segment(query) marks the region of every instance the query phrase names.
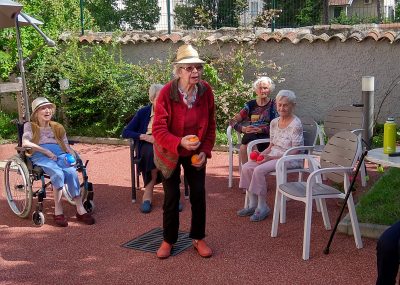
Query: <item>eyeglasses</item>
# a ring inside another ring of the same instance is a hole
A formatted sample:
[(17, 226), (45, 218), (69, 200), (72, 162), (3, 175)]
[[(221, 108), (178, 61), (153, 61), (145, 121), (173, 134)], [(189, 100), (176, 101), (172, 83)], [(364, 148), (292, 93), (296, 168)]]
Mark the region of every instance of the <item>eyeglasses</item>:
[(201, 65), (197, 65), (199, 66), (194, 66), (182, 67), (180, 67), (188, 72), (193, 72), (194, 68), (195, 69), (199, 72), (201, 72), (203, 70), (203, 66)]

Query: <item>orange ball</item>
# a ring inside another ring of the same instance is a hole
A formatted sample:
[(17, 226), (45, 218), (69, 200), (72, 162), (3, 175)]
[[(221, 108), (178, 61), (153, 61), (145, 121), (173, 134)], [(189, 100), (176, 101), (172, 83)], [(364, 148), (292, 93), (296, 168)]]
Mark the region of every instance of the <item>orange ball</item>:
[(191, 157), (191, 160), (192, 164), (196, 164), (200, 162), (200, 158), (199, 155), (195, 154)]
[(196, 136), (189, 138), (189, 141), (192, 142), (198, 142), (199, 140), (200, 139)]

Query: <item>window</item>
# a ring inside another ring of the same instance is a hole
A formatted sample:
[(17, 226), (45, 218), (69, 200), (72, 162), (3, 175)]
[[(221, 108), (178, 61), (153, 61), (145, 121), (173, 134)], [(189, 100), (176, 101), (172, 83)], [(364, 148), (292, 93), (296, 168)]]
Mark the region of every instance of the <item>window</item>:
[(258, 2), (250, 2), (250, 13), (251, 17), (256, 17), (258, 13)]
[(333, 17), (336, 18), (340, 17), (341, 12), (343, 11), (343, 7), (334, 7), (334, 13)]

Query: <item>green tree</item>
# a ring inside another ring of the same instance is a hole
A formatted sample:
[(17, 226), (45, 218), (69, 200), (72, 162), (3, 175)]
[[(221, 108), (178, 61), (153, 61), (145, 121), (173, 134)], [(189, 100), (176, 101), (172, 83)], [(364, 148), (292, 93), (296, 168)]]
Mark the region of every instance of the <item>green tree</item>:
[(121, 11), (117, 9), (116, 5), (115, 0), (85, 0), (85, 6), (88, 10), (93, 18), (96, 24), (101, 31), (112, 31), (120, 28)]
[(298, 0), (294, 1), (278, 0), (264, 0), (264, 10), (275, 9), (281, 10), (281, 12), (275, 20), (276, 26), (277, 28), (288, 27), (294, 27), (308, 25), (312, 25), (319, 24), (321, 20), (323, 5), (323, 0)]
[(122, 12), (122, 17), (125, 22), (130, 25), (131, 29), (140, 29), (149, 30), (154, 29), (154, 25), (158, 23), (160, 16), (160, 12), (161, 8), (158, 5), (158, 0), (123, 0), (123, 4), (125, 5), (125, 9)]
[(297, 23), (301, 26), (310, 25), (314, 25), (321, 22), (321, 19), (323, 7), (323, 1), (306, 0), (304, 7), (300, 9), (299, 13), (296, 17)]
[(400, 20), (400, 2), (398, 2), (395, 7), (395, 22), (399, 22)]
[(240, 23), (240, 17), (247, 9), (247, 0), (189, 0), (187, 4), (177, 5), (174, 10), (176, 19), (177, 25), (183, 28), (192, 28), (198, 26), (210, 29), (224, 27), (237, 27)]
[[(72, 32), (80, 30), (80, 8), (78, 0), (65, 0), (61, 1), (47, 0), (21, 0), (20, 3), (24, 5), (23, 10), (26, 13), (43, 22), (44, 24), (40, 26), (41, 30), (48, 36), (56, 41), (56, 40), (63, 31), (68, 31)], [(15, 32), (14, 28), (0, 30), (0, 78), (7, 79), (10, 74), (17, 72), (17, 53)], [(29, 56), (36, 50), (38, 51), (35, 57), (26, 67), (29, 72), (30, 66), (35, 66), (39, 61), (43, 59), (44, 54), (52, 54), (58, 48), (46, 48), (36, 49), (42, 45), (43, 40), (39, 34), (31, 27), (23, 27), (21, 30), (22, 46), (25, 58)], [(96, 29), (93, 19), (88, 11), (84, 9), (85, 29)]]

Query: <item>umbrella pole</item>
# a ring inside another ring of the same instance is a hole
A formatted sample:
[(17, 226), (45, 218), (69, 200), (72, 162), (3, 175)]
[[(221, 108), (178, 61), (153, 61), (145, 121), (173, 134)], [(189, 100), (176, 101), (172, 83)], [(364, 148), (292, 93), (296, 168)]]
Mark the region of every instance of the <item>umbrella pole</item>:
[(18, 61), (18, 66), (19, 66), (22, 83), (22, 92), (23, 98), (22, 103), (23, 105), (21, 109), (23, 113), (22, 117), (25, 122), (30, 121), (29, 103), (26, 83), (25, 72), (23, 54), (21, 40), (19, 23), (18, 22), (18, 17), (15, 17), (16, 35), (17, 42), (18, 56), (19, 60)]

